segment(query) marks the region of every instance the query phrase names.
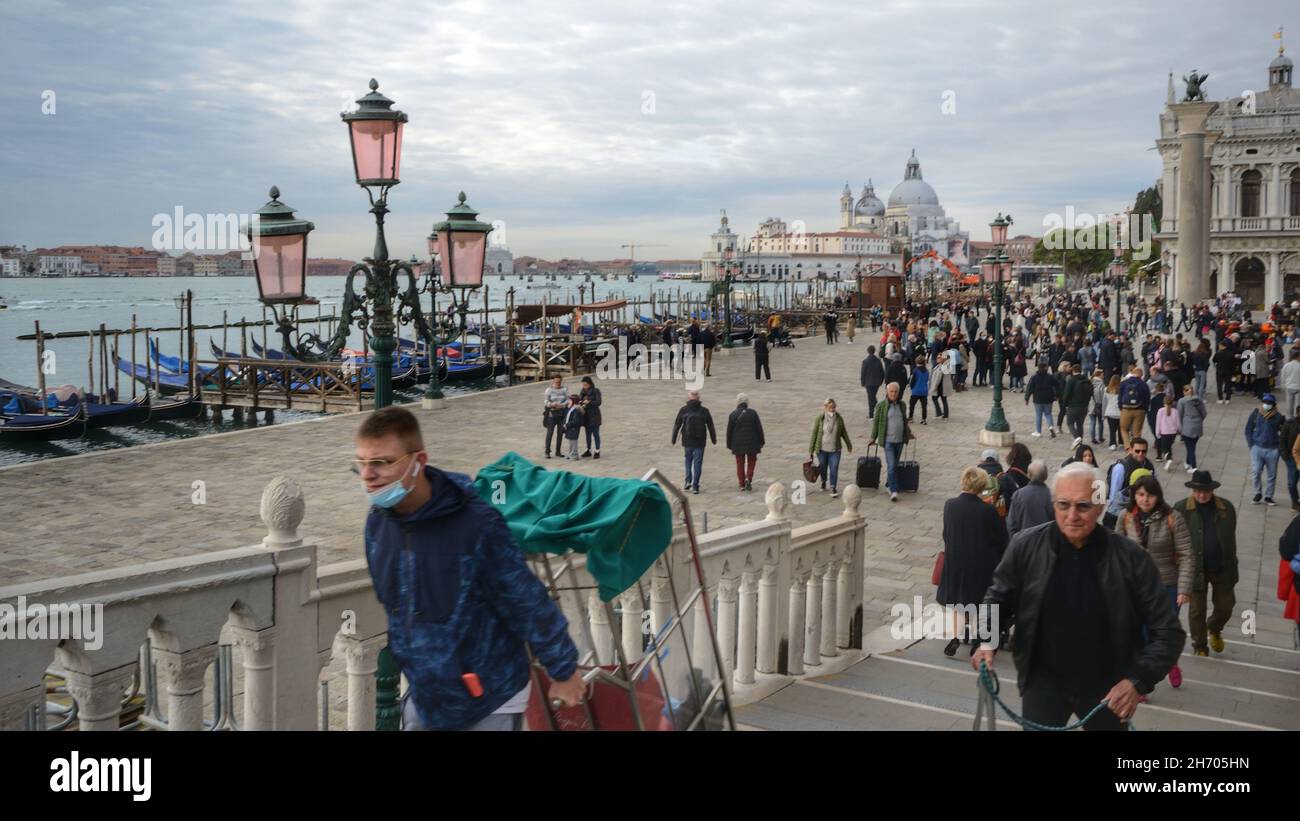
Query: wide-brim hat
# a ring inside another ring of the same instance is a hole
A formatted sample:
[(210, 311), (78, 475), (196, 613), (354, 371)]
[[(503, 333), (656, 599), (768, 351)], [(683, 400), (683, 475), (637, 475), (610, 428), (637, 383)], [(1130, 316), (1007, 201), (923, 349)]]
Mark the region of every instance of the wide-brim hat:
[(1221, 483), (1213, 480), (1210, 471), (1200, 470), (1196, 470), (1193, 474), (1192, 479), (1184, 484), (1185, 486), (1194, 490), (1212, 490), (1221, 486)]

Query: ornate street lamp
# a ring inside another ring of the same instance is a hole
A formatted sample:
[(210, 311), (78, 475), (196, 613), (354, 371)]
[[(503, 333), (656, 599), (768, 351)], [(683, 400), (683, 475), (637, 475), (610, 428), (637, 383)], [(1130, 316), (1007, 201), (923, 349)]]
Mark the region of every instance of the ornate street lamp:
[(732, 308), (731, 301), (733, 276), (737, 271), (737, 266), (742, 263), (732, 259), (732, 252), (728, 250), (723, 252), (722, 268), (724, 276), (723, 280), (725, 288), (724, 295), (724, 338), (722, 348), (727, 349), (735, 348), (732, 338)]
[(1114, 257), (1108, 267), (1113, 289), (1114, 311), (1114, 321), (1113, 326), (1116, 333), (1120, 334), (1121, 322), (1121, 293), (1127, 274), (1127, 265), (1121, 255), (1119, 243), (1117, 243)]
[(996, 309), (994, 345), (994, 382), (993, 403), (990, 416), (983, 430), (993, 434), (1009, 434), (1010, 428), (1002, 406), (1002, 378), (1003, 368), (1002, 321), (1003, 283), (1011, 277), (1012, 263), (1005, 251), (1005, 242), (1008, 225), (1012, 224), (1011, 216), (1003, 217), (1000, 213), (990, 225), (993, 248), (981, 261), (981, 277), (993, 281)]
[(862, 328), (862, 317), (861, 313), (862, 301), (862, 258), (860, 254), (853, 270), (856, 282), (855, 309), (855, 327)]
[[(488, 235), (493, 229), (491, 225), (477, 220), (478, 212), (467, 204), (465, 192), (459, 192), (457, 204), (446, 213), (447, 219), (434, 225), (428, 239), (430, 252), (437, 260), (431, 265), (422, 290), (431, 294), (430, 314), (437, 330), (436, 339), (430, 340), (430, 357), (436, 357), (436, 346), (445, 346), (466, 331), (470, 291), (481, 288)], [(434, 372), (425, 395), (426, 405), (431, 405), (443, 398), (436, 376), (436, 360), (433, 361)], [(451, 295), (451, 304), (445, 317), (436, 311), (436, 298), (439, 293)], [(459, 318), (455, 322), (450, 319), (453, 314)]]

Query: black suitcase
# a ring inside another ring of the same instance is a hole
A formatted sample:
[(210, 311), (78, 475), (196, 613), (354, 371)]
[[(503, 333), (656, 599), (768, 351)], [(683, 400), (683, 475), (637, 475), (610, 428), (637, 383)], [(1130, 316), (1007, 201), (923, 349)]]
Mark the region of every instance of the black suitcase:
[(879, 455), (871, 455), (873, 449), (878, 453), (878, 447), (869, 446), (867, 450), (868, 454), (859, 458), (857, 463), (856, 478), (856, 485), (861, 488), (879, 488), (882, 469), (882, 461)]
[[(897, 485), (900, 492), (918, 492), (920, 467), (918, 461), (914, 459), (908, 460), (901, 457), (896, 468)], [(903, 456), (907, 455), (904, 448)], [(915, 446), (912, 453), (915, 455)]]

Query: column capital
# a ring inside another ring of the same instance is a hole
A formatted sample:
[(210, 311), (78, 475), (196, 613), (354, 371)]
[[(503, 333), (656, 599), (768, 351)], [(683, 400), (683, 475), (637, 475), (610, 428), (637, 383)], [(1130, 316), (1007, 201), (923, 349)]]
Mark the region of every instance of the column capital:
[(1180, 138), (1186, 136), (1197, 134), (1204, 134), (1205, 121), (1208, 117), (1217, 107), (1217, 102), (1189, 102), (1170, 105), (1169, 109), (1174, 113), (1177, 119), (1178, 134)]
[(152, 654), (158, 665), (159, 671), (165, 682), (169, 694), (178, 695), (190, 695), (202, 691), (207, 668), (216, 657), (220, 645), (213, 644), (186, 651), (178, 652), (154, 648)]

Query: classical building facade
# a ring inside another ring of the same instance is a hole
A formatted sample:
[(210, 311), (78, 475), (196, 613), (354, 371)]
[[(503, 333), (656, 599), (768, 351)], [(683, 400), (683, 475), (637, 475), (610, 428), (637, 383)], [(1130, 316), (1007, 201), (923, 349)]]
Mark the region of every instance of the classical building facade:
[[(1160, 136), (1155, 143), (1164, 163), (1159, 185), (1163, 204), (1161, 225), (1156, 237), (1162, 244), (1168, 293), (1202, 300), (1231, 290), (1241, 296), (1245, 306), (1264, 309), (1276, 302), (1300, 299), (1300, 90), (1293, 88), (1293, 63), (1281, 47), (1267, 68), (1267, 88), (1220, 101), (1210, 111), (1202, 128), (1180, 126), (1179, 117), (1198, 118), (1194, 103), (1177, 103), (1172, 73), (1168, 81), (1165, 110), (1160, 115)], [(1202, 196), (1206, 205), (1203, 223), (1196, 232), (1202, 238), (1200, 266), (1179, 264), (1180, 208)], [(1188, 170), (1181, 167), (1188, 159), (1201, 165), (1201, 184), (1193, 197), (1188, 197)], [(1189, 150), (1199, 149), (1200, 156), (1188, 157)]]

